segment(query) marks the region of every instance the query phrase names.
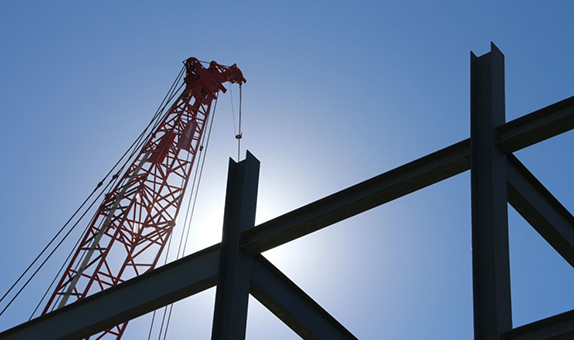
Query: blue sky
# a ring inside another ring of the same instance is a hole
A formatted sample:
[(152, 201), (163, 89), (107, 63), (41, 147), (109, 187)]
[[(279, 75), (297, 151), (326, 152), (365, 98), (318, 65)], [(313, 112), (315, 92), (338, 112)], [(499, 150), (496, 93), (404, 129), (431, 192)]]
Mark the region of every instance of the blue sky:
[[(144, 128), (187, 56), (239, 65), (248, 81), (244, 88), (244, 145), (262, 162), (257, 219), (259, 223), (456, 142), (469, 136), (469, 55), (487, 53), (493, 40), (506, 56), (507, 120), (514, 119), (574, 94), (572, 1), (399, 1), (286, 1), (282, 2), (100, 1), (4, 1), (0, 3), (0, 101), (1, 105), (0, 164), (0, 292), (4, 292)], [(360, 339), (472, 339), (470, 212), (470, 180), (468, 172), (266, 253), (267, 257)], [(509, 208), (514, 324), (519, 325), (574, 308), (574, 271), (519, 215)], [(219, 241), (228, 157), (236, 155), (230, 92), (220, 99), (188, 253)], [(574, 138), (574, 131), (516, 154), (567, 208), (574, 212), (574, 160), (570, 157)], [(209, 338), (215, 289), (176, 303), (170, 334), (171, 338)], [(58, 252), (12, 308), (0, 320), (2, 330), (26, 320), (65, 256), (65, 251)], [(248, 322), (247, 339), (297, 339), (296, 335), (252, 298)], [(149, 315), (133, 321), (123, 339), (140, 339), (147, 334)]]

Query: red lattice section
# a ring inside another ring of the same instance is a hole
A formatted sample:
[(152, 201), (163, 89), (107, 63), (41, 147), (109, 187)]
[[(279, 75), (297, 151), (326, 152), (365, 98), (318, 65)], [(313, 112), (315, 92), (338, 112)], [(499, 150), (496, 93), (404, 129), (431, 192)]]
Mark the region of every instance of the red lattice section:
[[(224, 82), (241, 83), (246, 82), (237, 66), (225, 67), (212, 61), (207, 69), (195, 57), (184, 61), (186, 69), (185, 88), (145, 144), (133, 162), (119, 180), (114, 188), (104, 199), (66, 270), (44, 309), (44, 314), (151, 270), (155, 267), (174, 227), (175, 223), (207, 123), (211, 105), (219, 91), (225, 92)], [(124, 323), (92, 337), (97, 339), (108, 338), (120, 339), (128, 324)]]

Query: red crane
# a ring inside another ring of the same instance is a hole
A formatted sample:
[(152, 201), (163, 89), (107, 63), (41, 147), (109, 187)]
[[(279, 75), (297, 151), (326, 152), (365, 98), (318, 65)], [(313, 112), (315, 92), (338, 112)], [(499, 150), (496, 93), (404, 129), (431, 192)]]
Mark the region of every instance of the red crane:
[[(104, 198), (74, 254), (42, 313), (43, 314), (130, 279), (154, 268), (173, 230), (194, 163), (200, 150), (202, 137), (209, 117), (211, 104), (220, 91), (227, 92), (223, 85), (227, 82), (240, 85), (246, 82), (240, 70), (235, 64), (227, 67), (212, 61), (206, 69), (197, 58), (188, 58), (184, 63), (186, 73), (184, 89), (151, 133), (135, 159)], [(127, 322), (93, 336), (97, 339), (108, 338), (120, 339), (126, 328)]]

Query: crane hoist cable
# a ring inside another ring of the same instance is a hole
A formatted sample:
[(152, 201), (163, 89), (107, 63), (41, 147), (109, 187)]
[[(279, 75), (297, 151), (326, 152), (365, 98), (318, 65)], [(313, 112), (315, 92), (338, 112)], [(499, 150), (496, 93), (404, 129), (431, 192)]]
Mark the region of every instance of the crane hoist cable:
[(242, 84), (239, 84), (239, 97), (238, 120), (238, 129), (235, 122), (235, 114), (234, 107), (233, 94), (232, 87), (230, 87), (231, 109), (233, 125), (234, 125), (234, 136), (236, 140), (237, 138), (238, 144), (238, 155), (237, 159), (238, 163), (241, 159), (240, 157), (241, 145), (241, 140), (243, 136), (242, 129)]
[[(184, 71), (183, 67), (166, 94), (150, 122), (123, 155), (108, 174), (109, 175), (128, 153), (131, 152), (120, 168), (112, 178), (112, 181), (110, 181), (86, 211), (84, 214), (88, 212), (93, 205), (106, 190), (110, 185), (114, 185), (118, 180), (118, 174), (121, 173), (135, 155), (137, 151), (150, 136), (151, 132), (147, 132), (150, 127), (153, 126), (152, 132), (166, 114), (165, 109), (173, 99), (177, 93), (181, 88), (183, 84), (177, 86), (180, 82)], [(44, 294), (42, 298), (34, 310), (30, 318), (31, 319), (44, 300), (67, 263), (74, 252), (90, 224), (88, 224), (80, 236), (56, 275)], [(76, 222), (79, 223), (81, 219)]]
[(231, 112), (233, 125), (233, 129), (234, 137), (237, 133), (237, 130), (234, 107), (233, 94), (233, 88), (234, 87), (230, 86), (230, 92), (231, 108)]
[[(119, 178), (118, 174), (122, 172), (125, 168), (132, 160), (134, 156), (136, 156), (137, 152), (143, 145), (151, 135), (151, 134), (160, 123), (163, 118), (168, 114), (164, 111), (167, 106), (183, 86), (182, 83), (178, 88), (172, 87), (166, 96), (162, 102), (163, 106), (160, 106), (157, 111), (152, 120), (136, 140), (137, 144), (134, 142), (131, 153), (127, 159), (126, 159), (121, 167), (113, 177), (113, 179), (106, 188), (110, 185), (115, 185)], [(60, 269), (54, 280), (57, 280), (62, 270), (68, 262), (71, 256), (92, 222), (91, 221), (83, 232)], [(52, 306), (51, 311), (55, 310), (57, 305), (63, 297), (63, 295), (59, 295), (55, 304)], [(180, 72), (174, 83), (174, 85), (180, 82), (182, 73)], [(151, 131), (144, 136), (144, 133), (148, 130), (151, 125), (153, 127)], [(49, 292), (55, 281), (52, 282), (46, 291)], [(78, 261), (73, 270), (77, 270), (80, 262)], [(44, 300), (46, 293), (45, 293), (40, 303)], [(85, 254), (79, 260), (81, 261), (84, 258)], [(96, 200), (101, 196), (100, 194)], [(168, 101), (165, 101), (166, 97)], [(105, 193), (109, 195), (109, 192)]]
[[(191, 212), (189, 220), (189, 225), (191, 225), (195, 210), (200, 182), (202, 177), (205, 161), (210, 140), (211, 133), (213, 125), (213, 119), (215, 115), (215, 109), (217, 105), (217, 100), (215, 104), (213, 117), (209, 129), (205, 146), (205, 151), (203, 156), (203, 160), (200, 167), (198, 183), (196, 189)], [(187, 228), (186, 237), (185, 241), (183, 244), (183, 249), (179, 257), (182, 258), (185, 254), (188, 242), (190, 228)], [(165, 331), (164, 334), (164, 340), (166, 339), (168, 329), (172, 313), (173, 308), (173, 304), (171, 304)]]
[[(149, 128), (157, 119), (163, 111), (176, 92), (175, 88), (183, 75), (186, 67), (182, 67), (179, 73), (158, 108), (152, 119), (144, 130), (96, 186), (93, 190), (74, 212), (70, 218), (63, 225), (31, 263), (4, 294), (0, 299), (1, 304), (6, 298), (15, 288), (18, 284), (34, 266), (63, 232), (70, 223), (82, 210), (94, 195), (97, 192), (101, 189), (105, 181), (113, 172), (131, 150), (133, 155), (134, 151), (138, 149), (138, 145)], [(40, 264), (7, 304), (0, 312), (0, 316), (3, 315), (10, 306), (22, 292), (51, 257), (76, 227), (93, 205), (101, 196), (104, 191), (109, 187), (110, 182), (103, 189), (80, 217), (72, 226), (69, 231), (65, 233), (62, 239), (56, 244), (54, 248)], [(113, 180), (117, 179), (123, 167), (112, 176)], [(37, 311), (36, 307), (31, 317)]]
[[(200, 166), (196, 169), (193, 180), (191, 190), (189, 190), (190, 198), (188, 202), (184, 219), (184, 223), (181, 234), (178, 249), (175, 260), (182, 258), (185, 253), (185, 251), (187, 244), (192, 220), (200, 184), (204, 165), (207, 154), (208, 147), (215, 116), (218, 101), (217, 97), (214, 102), (214, 106), (210, 115), (210, 123), (208, 133), (207, 135), (203, 135), (199, 150), (200, 154)], [(171, 316), (172, 304), (164, 307), (164, 311), (160, 328), (158, 339), (160, 338), (162, 333), (168, 308), (169, 308), (169, 312), (167, 324), (168, 326)], [(148, 340), (150, 340), (152, 333), (157, 310), (154, 310), (153, 312), (148, 335)], [(167, 264), (173, 237), (169, 238), (164, 265)], [(182, 241), (184, 245), (183, 252), (181, 251)], [(167, 335), (167, 326), (164, 334)], [(191, 216), (190, 213), (190, 207), (191, 209)]]
[(239, 84), (239, 113), (238, 124), (239, 130), (238, 128), (238, 133), (235, 137), (238, 141), (238, 163), (240, 160), (241, 142), (242, 136), (243, 138), (242, 129), (242, 84)]

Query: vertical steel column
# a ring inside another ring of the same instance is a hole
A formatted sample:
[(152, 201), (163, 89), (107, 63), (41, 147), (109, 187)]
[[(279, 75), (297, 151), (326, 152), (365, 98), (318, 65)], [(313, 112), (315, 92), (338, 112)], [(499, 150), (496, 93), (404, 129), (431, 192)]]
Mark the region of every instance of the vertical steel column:
[(491, 51), (480, 58), (471, 53), (471, 175), (473, 282), (474, 317), (475, 340), (500, 340), (504, 331), (509, 331), (512, 327), (507, 206), (506, 156), (495, 144), (495, 129), (505, 123), (504, 56), (495, 45), (491, 43)]
[(212, 333), (212, 340), (245, 340), (248, 302), (250, 283), (251, 256), (243, 252), (240, 248), (240, 238), (241, 232), (253, 227), (255, 220), (258, 183), (260, 163), (251, 153), (247, 152), (246, 159), (238, 163), (230, 159), (225, 206), (221, 252), (217, 282), (217, 288)]

